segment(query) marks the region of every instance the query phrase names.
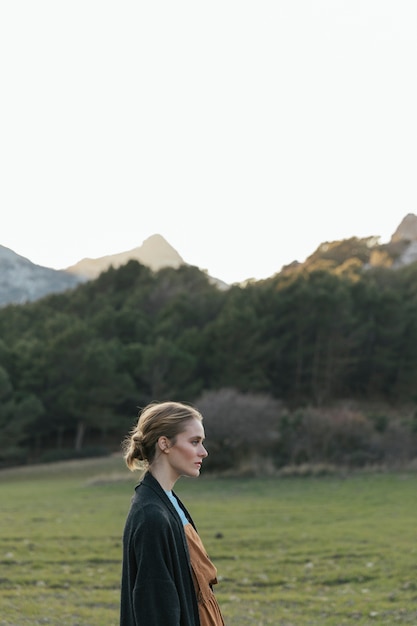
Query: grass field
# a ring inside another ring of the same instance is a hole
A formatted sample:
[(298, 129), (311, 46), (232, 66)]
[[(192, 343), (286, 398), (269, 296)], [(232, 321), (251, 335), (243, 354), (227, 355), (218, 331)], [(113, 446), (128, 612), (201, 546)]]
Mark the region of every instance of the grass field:
[[(417, 475), (411, 474), (363, 474), (350, 477), (237, 479), (202, 477), (198, 480), (182, 479), (175, 489), (191, 511), (207, 549), (218, 569), (219, 583), (216, 593), (228, 626), (331, 626), (350, 624), (417, 624)], [(135, 480), (123, 467), (121, 458), (105, 459), (0, 471), (0, 626), (23, 626), (43, 624), (54, 626), (118, 626), (121, 535)]]

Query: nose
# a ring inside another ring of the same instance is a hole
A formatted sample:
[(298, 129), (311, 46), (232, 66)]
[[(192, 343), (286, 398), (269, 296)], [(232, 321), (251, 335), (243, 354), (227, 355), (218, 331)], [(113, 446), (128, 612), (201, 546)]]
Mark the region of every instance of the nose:
[(206, 448), (205, 448), (203, 444), (201, 444), (201, 448), (200, 455), (201, 456), (204, 458), (208, 456), (208, 452)]

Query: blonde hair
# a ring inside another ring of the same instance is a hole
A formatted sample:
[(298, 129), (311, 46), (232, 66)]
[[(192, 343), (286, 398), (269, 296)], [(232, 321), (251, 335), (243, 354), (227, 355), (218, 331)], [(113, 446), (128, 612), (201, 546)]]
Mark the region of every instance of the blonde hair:
[(165, 436), (175, 444), (175, 439), (177, 435), (185, 430), (187, 422), (193, 419), (203, 420), (201, 413), (193, 407), (179, 402), (155, 402), (148, 405), (140, 411), (138, 422), (123, 443), (124, 458), (127, 466), (131, 471), (138, 469), (145, 469), (154, 461), (156, 450), (156, 443), (161, 436)]

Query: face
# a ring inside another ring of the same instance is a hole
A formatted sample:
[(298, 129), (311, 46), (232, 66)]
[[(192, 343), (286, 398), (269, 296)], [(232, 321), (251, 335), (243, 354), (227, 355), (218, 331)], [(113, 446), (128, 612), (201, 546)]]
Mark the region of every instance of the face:
[(187, 421), (185, 430), (177, 435), (175, 443), (169, 447), (167, 457), (171, 470), (173, 478), (177, 479), (181, 476), (195, 477), (199, 476), (203, 459), (207, 457), (208, 453), (203, 444), (205, 436), (203, 425), (197, 418)]

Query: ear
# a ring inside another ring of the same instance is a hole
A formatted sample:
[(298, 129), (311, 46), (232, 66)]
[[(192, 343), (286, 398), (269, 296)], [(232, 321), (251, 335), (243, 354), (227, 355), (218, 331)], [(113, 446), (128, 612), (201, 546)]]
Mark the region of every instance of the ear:
[(158, 448), (163, 452), (167, 453), (169, 450), (169, 441), (167, 437), (163, 436), (162, 436), (158, 438), (157, 444)]

